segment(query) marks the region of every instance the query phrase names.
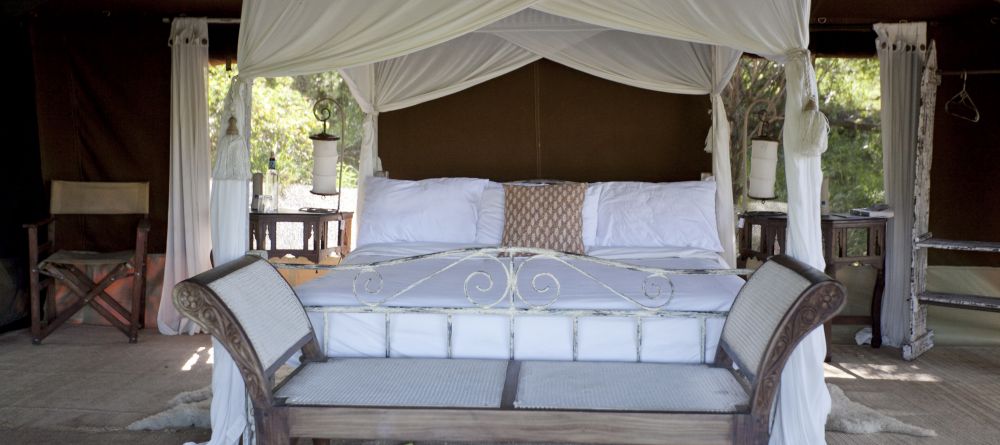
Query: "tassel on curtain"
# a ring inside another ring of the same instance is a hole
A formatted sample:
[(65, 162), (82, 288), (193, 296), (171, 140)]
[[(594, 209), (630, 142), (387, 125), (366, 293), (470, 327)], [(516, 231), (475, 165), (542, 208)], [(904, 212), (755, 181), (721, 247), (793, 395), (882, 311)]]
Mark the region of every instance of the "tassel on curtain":
[(233, 80), (224, 103), (225, 117), (222, 121), (220, 130), (224, 130), (223, 135), (218, 141), (216, 162), (213, 170), (212, 177), (217, 180), (224, 179), (251, 180), (251, 168), (249, 152), (247, 141), (244, 136), (248, 114), (246, 110), (248, 83), (237, 76)]

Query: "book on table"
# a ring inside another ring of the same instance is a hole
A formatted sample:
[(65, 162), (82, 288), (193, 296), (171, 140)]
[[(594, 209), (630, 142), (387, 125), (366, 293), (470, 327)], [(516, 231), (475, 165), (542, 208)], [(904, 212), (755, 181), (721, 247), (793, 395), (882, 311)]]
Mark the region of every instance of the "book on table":
[(853, 215), (869, 217), (873, 217), (890, 218), (894, 216), (894, 212), (890, 208), (886, 207), (878, 206), (873, 206), (866, 208), (855, 208), (850, 210), (850, 213)]

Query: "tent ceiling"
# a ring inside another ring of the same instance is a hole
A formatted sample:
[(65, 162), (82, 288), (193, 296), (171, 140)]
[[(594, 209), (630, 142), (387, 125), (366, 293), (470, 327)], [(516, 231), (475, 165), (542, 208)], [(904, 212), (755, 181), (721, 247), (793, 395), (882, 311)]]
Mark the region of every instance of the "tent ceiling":
[[(884, 0), (880, 1), (862, 0), (812, 0), (811, 22), (817, 25), (819, 17), (825, 18), (826, 24), (868, 24), (879, 22), (906, 20), (911, 21), (941, 21), (1000, 15), (1000, 4), (993, 0)], [(2, 11), (3, 15), (18, 15), (26, 13), (36, 13), (42, 15), (57, 15), (109, 11), (114, 14), (129, 15), (177, 15), (225, 17), (239, 17), (243, 0), (6, 0)]]
[(994, 0), (884, 0), (880, 1), (860, 0), (812, 0), (811, 24), (822, 23), (840, 25), (865, 25), (878, 22), (915, 21), (944, 21), (959, 20), (1000, 14), (1000, 3)]
[[(869, 30), (867, 25), (878, 22), (915, 21), (944, 22), (977, 20), (986, 23), (993, 17), (1000, 17), (1000, 2), (993, 0), (812, 0), (810, 49), (814, 54), (840, 56), (874, 56), (874, 32)], [(0, 12), (2, 16), (79, 16), (88, 14), (103, 15), (110, 13), (111, 17), (132, 16), (169, 17), (178, 15), (239, 18), (243, 0), (6, 0)], [(212, 63), (224, 63), (227, 54), (235, 58), (238, 27), (222, 26), (210, 26)]]

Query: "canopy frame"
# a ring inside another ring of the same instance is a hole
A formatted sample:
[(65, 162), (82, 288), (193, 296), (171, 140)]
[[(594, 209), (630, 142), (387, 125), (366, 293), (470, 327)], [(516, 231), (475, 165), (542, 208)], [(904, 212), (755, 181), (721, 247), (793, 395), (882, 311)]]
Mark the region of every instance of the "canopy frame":
[[(439, 45), (455, 45), (463, 36), (507, 35), (509, 43), (525, 30), (488, 28), (525, 10), (524, 16), (543, 14), (560, 19), (552, 22), (579, 22), (591, 32), (634, 34), (633, 43), (655, 38), (672, 40), (682, 49), (686, 44), (696, 60), (705, 60), (711, 83), (699, 94), (711, 94), (713, 124), (705, 145), (713, 154), (713, 172), (718, 180), (718, 225), (728, 261), (735, 266), (735, 236), (729, 153), (729, 124), (720, 94), (742, 51), (754, 53), (785, 64), (787, 91), (783, 137), (789, 200), (788, 254), (820, 270), (824, 269), (819, 219), (820, 155), (825, 151), (828, 125), (818, 106), (815, 74), (808, 53), (809, 0), (734, 0), (703, 2), (696, 0), (625, 0), (612, 3), (601, 0), (380, 0), (365, 2), (308, 0), (293, 3), (244, 0), (242, 13), (238, 55), (242, 74), (233, 82), (225, 109), (237, 115), (243, 135), (249, 135), (250, 122), (241, 121), (248, 114), (252, 78), (297, 75), (340, 70), (365, 113), (358, 200), (363, 193), (364, 179), (379, 169), (377, 153), (378, 114), (394, 105), (386, 95), (389, 76), (403, 72), (422, 51), (434, 52)], [(815, 443), (823, 440), (823, 426), (831, 402), (824, 386), (821, 362), (826, 353), (822, 332), (812, 333), (792, 354), (783, 376), (772, 433), (772, 443)], [(542, 56), (570, 66), (583, 64), (591, 74), (617, 81), (633, 80), (652, 90), (649, 79), (629, 79), (614, 70), (615, 60), (604, 59), (589, 65), (573, 57), (572, 45), (561, 48), (533, 49), (535, 55), (518, 59), (488, 73), (480, 73), (422, 96), (423, 101), (446, 95), (508, 72)], [(232, 202), (246, 202), (245, 189), (213, 192), (212, 230), (247, 218)], [(241, 246), (214, 245), (217, 265), (236, 259)], [(216, 165), (216, 170), (232, 171), (242, 168), (234, 165)], [(243, 403), (230, 396), (230, 406), (242, 411)], [(522, 50), (531, 43), (522, 39), (512, 45)], [(216, 378), (227, 361), (216, 359)], [(411, 96), (397, 108), (420, 103)], [(215, 430), (237, 431), (228, 424)], [(230, 362), (231, 376), (240, 377)]]

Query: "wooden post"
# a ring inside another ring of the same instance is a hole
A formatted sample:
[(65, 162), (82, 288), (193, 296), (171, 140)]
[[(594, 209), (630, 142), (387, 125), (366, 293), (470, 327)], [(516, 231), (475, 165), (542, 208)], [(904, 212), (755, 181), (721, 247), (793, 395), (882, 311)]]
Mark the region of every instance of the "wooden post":
[(935, 41), (930, 41), (928, 53), (921, 85), (921, 103), (918, 127), (914, 184), (914, 205), (913, 246), (911, 262), (909, 307), (910, 309), (908, 337), (902, 347), (902, 355), (905, 360), (912, 360), (933, 347), (933, 331), (926, 329), (926, 307), (919, 304), (919, 297), (926, 289), (927, 249), (917, 246), (929, 233), (930, 178), (933, 150), (933, 135), (937, 88), (940, 82), (937, 67)]

